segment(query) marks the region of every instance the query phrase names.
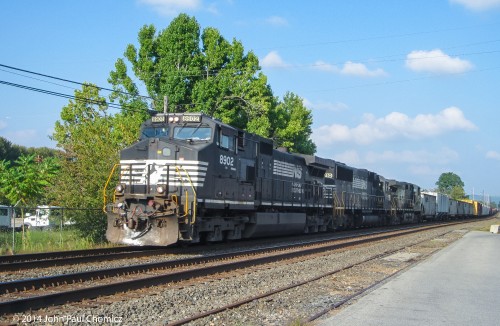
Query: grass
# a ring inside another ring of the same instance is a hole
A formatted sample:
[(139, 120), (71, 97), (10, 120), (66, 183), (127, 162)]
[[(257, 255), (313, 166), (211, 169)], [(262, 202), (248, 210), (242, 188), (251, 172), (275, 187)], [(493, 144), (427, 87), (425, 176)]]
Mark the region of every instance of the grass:
[(14, 232), (14, 249), (13, 246), (13, 236), (12, 231), (6, 232), (0, 232), (0, 255), (20, 254), (41, 252), (60, 251), (86, 249), (90, 249), (100, 247), (105, 247), (109, 245), (105, 243), (96, 243), (79, 235), (76, 230), (68, 229), (61, 230), (25, 230), (24, 237), (22, 232)]

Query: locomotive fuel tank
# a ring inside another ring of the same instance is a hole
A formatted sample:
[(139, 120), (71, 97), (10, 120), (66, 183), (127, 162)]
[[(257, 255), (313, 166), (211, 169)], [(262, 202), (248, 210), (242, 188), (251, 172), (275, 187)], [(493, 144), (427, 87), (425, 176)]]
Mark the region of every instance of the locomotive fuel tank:
[(355, 225), (360, 226), (376, 226), (380, 224), (382, 219), (381, 218), (380, 216), (374, 215), (362, 215), (360, 216), (355, 218)]

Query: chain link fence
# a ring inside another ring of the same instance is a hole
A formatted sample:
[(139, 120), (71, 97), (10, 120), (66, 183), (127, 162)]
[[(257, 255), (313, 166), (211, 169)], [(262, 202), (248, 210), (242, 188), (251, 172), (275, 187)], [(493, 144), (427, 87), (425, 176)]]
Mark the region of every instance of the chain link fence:
[(4, 255), (69, 250), (87, 249), (106, 245), (105, 235), (106, 215), (101, 209), (86, 209), (50, 206), (24, 207), (0, 206), (0, 255)]

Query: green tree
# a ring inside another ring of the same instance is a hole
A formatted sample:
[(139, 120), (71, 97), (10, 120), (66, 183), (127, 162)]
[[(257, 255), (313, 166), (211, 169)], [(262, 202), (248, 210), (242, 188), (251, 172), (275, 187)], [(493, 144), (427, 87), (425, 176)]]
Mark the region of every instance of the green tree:
[[(89, 84), (84, 84), (81, 91), (75, 90), (75, 100), (70, 100), (68, 105), (61, 110), (61, 120), (56, 122), (53, 138), (64, 151), (61, 167), (61, 175), (52, 189), (57, 205), (75, 208), (85, 209), (84, 213), (73, 216), (82, 235), (88, 236), (96, 240), (100, 239), (104, 233), (106, 222), (102, 209), (103, 203), (102, 190), (114, 164), (118, 162), (118, 154), (121, 149), (136, 139), (141, 119), (135, 116), (145, 114), (134, 111), (127, 111), (113, 116), (108, 113), (109, 108), (105, 99), (99, 95), (99, 90), (96, 86)], [(92, 214), (87, 213), (89, 208), (95, 208)]]
[[(156, 28), (152, 25), (143, 26), (138, 33), (138, 47), (128, 44), (124, 55), (137, 79), (143, 82), (149, 96), (153, 99), (155, 107), (161, 111), (164, 96), (168, 97), (168, 111), (173, 112), (203, 112), (233, 126), (267, 137), (274, 137), (281, 145), (285, 144), (295, 151), (309, 153), (314, 153), (315, 147), (310, 138), (312, 119), (310, 113), (300, 104), (288, 103), (288, 98), (292, 102), (293, 95), (288, 96), (280, 109), (276, 113), (278, 103), (267, 81), (267, 77), (261, 71), (257, 56), (251, 51), (245, 52), (242, 43), (236, 40), (228, 42), (216, 28), (208, 27), (202, 31), (196, 19), (185, 14), (179, 14), (167, 28), (157, 33)], [(109, 80), (116, 92), (112, 95), (116, 98), (121, 98), (126, 104), (127, 98), (120, 91), (136, 94), (137, 87), (128, 75), (126, 63), (123, 59), (117, 59), (115, 66), (115, 70), (111, 72)], [(298, 118), (302, 118), (300, 127), (295, 124)]]
[(267, 83), (267, 77), (260, 72), (258, 59), (253, 52), (245, 53), (243, 45), (234, 39), (231, 44), (223, 38), (215, 28), (205, 28), (201, 37), (203, 46), (200, 57), (202, 75), (193, 86), (192, 102), (196, 104), (187, 111), (200, 111), (219, 119), (223, 122), (231, 125), (266, 137), (270, 136), (269, 132), (270, 128), (269, 114), (276, 105), (271, 89)]
[(0, 137), (0, 160), (4, 160), (8, 161), (13, 162), (18, 159), (21, 155), (22, 153), (21, 149), (17, 146), (13, 145), (11, 142), (6, 139), (2, 137)]
[(463, 188), (461, 186), (457, 185), (455, 185), (452, 189), (450, 193), (450, 197), (456, 200), (458, 200), (466, 198), (465, 192)]
[(289, 92), (285, 94), (283, 101), (279, 103), (273, 115), (272, 124), (272, 136), (279, 146), (287, 147), (290, 152), (294, 152), (312, 155), (316, 152), (316, 147), (310, 138), (311, 133), (312, 115), (311, 111), (304, 106), (303, 101), (300, 97), (292, 93)]
[[(0, 161), (0, 196), (8, 199), (11, 205), (21, 204), (21, 217), (24, 218), (24, 210), (26, 206), (35, 206), (42, 203), (45, 197), (46, 190), (51, 184), (58, 172), (59, 166), (55, 158), (49, 158), (37, 163), (35, 159), (35, 154), (26, 156), (22, 155), (16, 160), (14, 166), (5, 160)], [(25, 245), (25, 232), (23, 224), (22, 232), (23, 246)]]
[(464, 184), (460, 177), (456, 174), (452, 172), (447, 172), (441, 174), (436, 184), (438, 187), (438, 192), (440, 192), (451, 196), (452, 192), (456, 195), (463, 194), (465, 193), (463, 189), (464, 188)]
[(130, 43), (126, 48), (125, 56), (132, 65), (132, 69), (136, 77), (143, 82), (150, 97), (155, 100), (155, 106), (159, 108), (163, 107), (163, 96), (168, 96), (170, 102), (173, 106), (190, 102), (192, 88), (196, 80), (201, 77), (199, 49), (200, 35), (200, 28), (196, 20), (182, 13), (170, 23), (169, 27), (157, 35), (154, 25), (145, 26), (140, 30), (138, 35), (139, 49)]
[(5, 160), (0, 161), (0, 193), (9, 200), (9, 203), (13, 205), (19, 202), (24, 206), (41, 204), (41, 201), (43, 201), (46, 189), (51, 183), (59, 171), (59, 166), (55, 158), (50, 158), (46, 159), (41, 162), (36, 162), (34, 154), (26, 156), (21, 156), (16, 160), (14, 166)]
[(14, 144), (2, 137), (0, 137), (0, 160), (4, 160), (9, 161), (13, 163), (22, 155), (27, 156), (33, 154), (37, 157), (43, 158), (50, 157), (56, 157), (58, 154), (58, 150), (46, 147), (41, 147), (37, 148), (33, 147), (26, 147)]
[[(5, 138), (0, 137), (0, 161), (4, 161), (3, 166), (5, 170), (3, 173), (10, 173), (6, 170), (14, 167), (17, 163), (15, 162), (23, 156), (28, 156), (32, 155), (35, 157), (35, 161), (39, 160), (43, 160), (45, 158), (55, 158), (59, 152), (57, 150), (48, 148), (47, 147), (37, 148), (32, 147), (28, 148), (18, 145), (13, 144)], [(3, 204), (11, 201), (5, 197), (5, 193), (0, 190), (0, 203)], [(43, 196), (47, 198), (39, 198), (47, 204), (49, 200), (49, 196)], [(43, 192), (44, 195), (48, 195), (49, 193)], [(52, 160), (51, 162), (55, 162), (58, 160)]]

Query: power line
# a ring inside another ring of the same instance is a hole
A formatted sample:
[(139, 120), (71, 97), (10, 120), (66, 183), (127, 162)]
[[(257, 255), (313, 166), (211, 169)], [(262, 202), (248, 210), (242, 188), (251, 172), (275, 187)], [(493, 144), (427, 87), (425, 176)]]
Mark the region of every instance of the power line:
[(6, 72), (7, 73), (12, 74), (39, 81), (50, 84), (62, 87), (67, 88), (74, 90), (77, 90), (73, 87), (64, 85), (58, 83), (52, 82), (38, 78), (34, 77), (32, 77), (22, 74), (7, 70), (3, 69), (0, 69), (0, 71)]
[[(90, 87), (94, 87), (99, 90), (103, 90), (111, 92), (116, 92), (121, 94), (128, 95), (136, 97), (140, 97), (146, 99), (154, 101), (155, 99), (151, 97), (138, 94), (131, 94), (127, 92), (116, 90), (111, 89), (99, 86), (86, 83), (83, 83), (67, 79), (49, 75), (36, 72), (3, 64), (0, 64), (0, 67), (4, 67), (10, 69), (47, 78), (53, 79), (70, 83), (82, 86), (86, 85)], [(225, 68), (217, 69), (207, 70), (198, 74), (187, 74), (179, 73), (175, 75), (171, 74), (175, 77), (196, 77), (215, 76), (221, 72), (225, 71), (229, 71), (233, 70), (232, 75), (238, 75), (242, 71), (237, 69)], [(67, 88), (75, 89), (71, 87), (28, 76), (21, 74), (16, 73), (2, 69), (0, 69), (2, 71), (13, 74), (51, 84)], [(195, 104), (176, 104), (179, 106), (190, 106)]]
[[(67, 79), (49, 75), (15, 67), (3, 64), (0, 64), (0, 67), (4, 67), (13, 70), (48, 78), (66, 82), (82, 86), (85, 85), (98, 88), (99, 90), (103, 90), (111, 92), (117, 92), (121, 94), (139, 97), (146, 99), (153, 100), (154, 102), (154, 98), (138, 94), (131, 94), (127, 92), (121, 91), (79, 82)], [(421, 60), (451, 56), (456, 56), (479, 55), (496, 53), (500, 52), (500, 50), (493, 50), (489, 51), (467, 52), (447, 55), (447, 54), (440, 56), (429, 56), (410, 59), (406, 58), (387, 59), (390, 58), (402, 55), (395, 55), (382, 57), (378, 59), (375, 58), (370, 60), (370, 63), (392, 62), (408, 60)], [(207, 70), (198, 74), (187, 74), (179, 73), (173, 76), (190, 77), (196, 77), (215, 76), (223, 71), (229, 71), (232, 69), (225, 68), (221, 69)], [(328, 63), (320, 63), (296, 65), (288, 65), (287, 68), (302, 68), (328, 66), (334, 65), (335, 66), (340, 65), (340, 63)], [(481, 44), (498, 42), (500, 39), (485, 41), (451, 47), (448, 48), (458, 48)], [(63, 87), (71, 88), (67, 86), (27, 76), (20, 74), (16, 74), (24, 77), (29, 78)], [(242, 71), (234, 69), (234, 76)], [(369, 60), (355, 60), (353, 61), (362, 63)], [(9, 73), (14, 73), (1, 69), (0, 70)]]
[[(79, 82), (54, 76), (49, 75), (40, 73), (11, 66), (8, 65), (0, 64), (1, 67), (4, 67), (10, 69), (43, 77), (57, 80), (82, 86), (85, 85), (98, 88), (100, 90), (105, 90), (111, 92), (117, 92), (126, 95), (141, 97), (147, 99), (154, 100), (154, 99), (148, 96), (141, 95), (139, 94), (131, 94), (127, 92), (120, 91), (107, 88)], [(55, 84), (64, 87), (68, 87), (61, 85), (57, 84)], [(30, 78), (32, 77), (25, 76), (24, 77)], [(39, 80), (42, 81), (44, 80)]]
[(33, 87), (25, 85), (18, 84), (0, 80), (0, 84), (4, 84), (5, 85), (19, 88), (44, 94), (70, 99), (77, 101), (87, 102), (94, 104), (104, 104), (112, 108), (130, 111), (140, 112), (144, 112), (146, 110), (139, 110), (125, 105), (121, 105), (105, 101), (100, 101), (88, 98), (75, 96), (43, 89)]
[[(234, 70), (233, 74), (241, 73), (241, 70), (234, 69), (228, 68), (223, 68), (221, 69), (216, 69), (206, 70), (202, 72), (195, 74), (188, 74), (184, 73), (170, 74), (176, 77), (197, 77), (214, 76), (220, 73), (220, 72)], [(88, 84), (75, 81), (32, 71), (3, 64), (0, 64), (0, 67), (4, 67), (10, 69), (53, 79), (70, 83), (82, 86), (85, 85), (93, 86)], [(111, 92), (116, 92), (128, 95), (140, 97), (152, 100), (155, 100), (152, 97), (138, 94), (132, 94), (125, 92), (111, 89), (99, 86), (94, 86), (100, 90), (105, 90)], [(18, 75), (29, 78), (35, 79), (44, 82), (48, 82), (43, 80), (31, 77), (24, 75), (18, 74)], [(60, 84), (54, 84), (63, 87), (68, 87)], [(2, 71), (13, 73), (5, 70), (0, 69)]]
[[(88, 98), (71, 95), (48, 90), (44, 89), (37, 88), (25, 85), (13, 83), (11, 82), (0, 80), (0, 84), (23, 89), (40, 93), (74, 100), (79, 101), (86, 102), (94, 104), (104, 104), (112, 108), (129, 111), (142, 112), (147, 112), (149, 113), (157, 111), (146, 109), (141, 110), (133, 108), (127, 105), (119, 104), (114, 103), (105, 101), (100, 101)], [(179, 103), (170, 105), (177, 108), (183, 107), (187, 108), (192, 107), (198, 105), (197, 103)]]
[[(1, 84), (20, 88), (46, 94), (81, 101), (86, 101), (92, 103), (102, 103), (107, 105), (112, 108), (125, 110), (138, 111), (125, 105), (120, 105), (109, 102), (101, 102), (86, 98), (78, 98), (75, 96), (28, 86), (4, 81), (0, 81)], [(100, 90), (104, 90), (112, 92), (116, 92), (128, 95), (154, 100), (154, 99), (148, 96), (136, 95), (125, 92), (78, 82), (63, 78), (53, 76), (15, 67), (7, 65), (0, 64), (0, 67), (4, 67), (13, 70), (66, 82), (83, 86), (95, 87)], [(400, 80), (389, 82), (376, 83), (331, 89), (327, 91), (376, 86), (394, 84), (412, 81), (429, 78), (429, 76), (412, 79)], [(179, 74), (179, 76), (188, 77), (203, 77), (209, 75), (215, 75), (219, 72), (223, 71), (227, 71), (230, 69), (223, 69), (219, 70), (208, 70), (200, 74), (192, 75)], [(490, 51), (484, 51), (455, 54), (453, 55), (475, 55), (496, 53), (500, 52), (500, 50), (494, 50)], [(310, 65), (297, 65), (294, 67), (318, 67), (324, 65), (334, 65), (336, 64), (324, 63), (318, 63)], [(187, 104), (177, 103), (175, 107), (191, 107), (197, 105), (196, 103), (185, 103)], [(412, 60), (421, 60), (449, 56), (447, 55), (443, 55), (441, 56), (430, 56), (417, 58)], [(70, 87), (38, 79), (20, 74), (14, 73), (15, 74), (60, 86), (70, 88)], [(376, 60), (371, 62), (379, 62), (398, 61), (402, 59), (387, 59), (383, 60)], [(490, 43), (500, 41), (499, 39), (485, 42), (478, 42), (469, 45), (475, 45), (483, 43)], [(498, 67), (488, 68), (482, 70), (498, 69)], [(322, 92), (327, 90), (323, 90), (309, 91), (312, 92)], [(2, 71), (13, 73), (4, 69), (0, 69)], [(233, 73), (237, 73), (236, 68)], [(453, 48), (461, 47), (460, 45)]]
[[(37, 88), (33, 87), (0, 80), (0, 84), (19, 88), (64, 98), (87, 102), (95, 104), (105, 104), (112, 108), (131, 111), (140, 112), (147, 111), (145, 110), (140, 110), (123, 105), (118, 104), (105, 101), (98, 101), (87, 98), (83, 98), (57, 92)], [(327, 89), (317, 90), (310, 90), (305, 92), (322, 92), (344, 90), (360, 88), (380, 86), (403, 83), (427, 79), (435, 76), (433, 75), (426, 76), (409, 79), (399, 80), (357, 85)], [(192, 107), (198, 105), (197, 103), (179, 103), (174, 105), (176, 107)], [(479, 72), (500, 69), (500, 65), (496, 67), (492, 67), (477, 70), (473, 72)], [(152, 112), (152, 110), (147, 110), (148, 114)], [(459, 74), (463, 74), (466, 72), (456, 73)]]
[[(390, 81), (375, 83), (362, 84), (350, 86), (333, 88), (328, 89), (314, 90), (304, 91), (307, 92), (315, 93), (318, 92), (329, 92), (334, 91), (354, 89), (359, 88), (372, 87), (388, 85), (397, 84), (416, 81), (423, 80), (435, 77), (436, 75), (432, 74), (434, 75), (430, 75), (419, 77), (406, 79)], [(500, 69), (500, 65), (495, 67), (492, 67), (465, 72), (449, 73), (443, 75), (457, 75), (475, 73), (487, 71)]]
[[(489, 51), (469, 52), (462, 53), (445, 54), (442, 55), (424, 56), (416, 58), (400, 58), (390, 59), (388, 58), (404, 55), (404, 54), (386, 56), (378, 58), (367, 60), (349, 60), (350, 62), (361, 63), (376, 63), (406, 61), (413, 61), (433, 59), (439, 58), (454, 57), (462, 56), (479, 55), (499, 53), (500, 50), (493, 50)], [(297, 69), (302, 68), (315, 68), (325, 66), (339, 66), (343, 64), (339, 62), (330, 63), (326, 62), (318, 62), (311, 64), (291, 65), (287, 65), (286, 69), (287, 68)]]
[[(101, 103), (106, 104), (110, 107), (119, 109), (130, 110), (135, 110), (133, 109), (128, 109), (124, 106), (109, 102), (100, 102), (85, 98), (78, 98), (72, 95), (65, 94), (29, 86), (4, 81), (0, 81), (1, 84), (46, 94), (75, 100), (86, 101), (97, 104)], [(3, 67), (17, 71), (62, 81), (83, 86), (94, 87), (100, 90), (106, 90), (112, 92), (117, 92), (128, 95), (141, 97), (144, 98), (154, 100), (152, 97), (140, 95), (136, 95), (125, 92), (110, 89), (86, 83), (83, 83), (67, 79), (49, 75), (11, 66), (0, 63), (0, 67)], [(203, 77), (209, 75), (215, 75), (222, 71), (228, 71), (231, 69), (214, 70), (210, 70), (201, 74), (191, 75), (179, 74), (179, 76), (186, 77)], [(76, 90), (74, 88), (40, 79), (9, 71), (0, 68), (1, 71), (44, 82)], [(197, 105), (197, 103), (180, 103), (173, 105), (178, 108), (183, 107), (189, 108)], [(242, 71), (234, 69), (234, 75)]]
[(273, 48), (277, 49), (292, 48), (309, 47), (329, 45), (336, 44), (351, 43), (367, 41), (397, 38), (402, 38), (412, 36), (427, 34), (432, 34), (436, 33), (454, 31), (473, 28), (493, 25), (494, 26), (499, 23), (492, 23), (490, 24), (479, 25), (473, 26), (465, 26), (452, 28), (438, 29), (432, 30), (398, 34), (382, 35), (363, 37), (351, 39), (337, 40), (326, 41), (311, 43), (307, 43), (287, 45), (276, 46), (272, 47), (268, 47), (256, 48), (257, 49), (269, 49)]

